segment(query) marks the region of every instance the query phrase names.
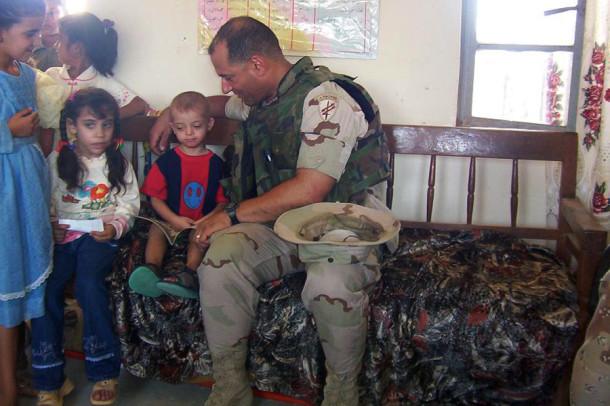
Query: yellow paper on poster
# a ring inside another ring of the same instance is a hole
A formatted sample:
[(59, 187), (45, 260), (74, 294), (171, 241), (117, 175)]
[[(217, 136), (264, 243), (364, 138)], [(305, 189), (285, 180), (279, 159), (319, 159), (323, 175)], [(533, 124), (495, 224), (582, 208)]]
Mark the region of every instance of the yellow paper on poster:
[(313, 2), (305, 0), (199, 0), (200, 25), (199, 32), (200, 52), (205, 52), (217, 30), (229, 19), (238, 16), (247, 15), (260, 21), (271, 28), (278, 38), (281, 48), (289, 54), (308, 54), (320, 56), (336, 56), (364, 58), (375, 58), (377, 49), (377, 26), (379, 6), (379, 0), (327, 0), (323, 2)]

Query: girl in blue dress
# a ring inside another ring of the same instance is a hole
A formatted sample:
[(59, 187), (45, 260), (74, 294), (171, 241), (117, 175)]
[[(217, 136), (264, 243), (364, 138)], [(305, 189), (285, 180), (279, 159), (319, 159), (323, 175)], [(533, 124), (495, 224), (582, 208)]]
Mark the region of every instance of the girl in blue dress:
[(44, 0), (0, 0), (0, 207), (2, 211), (0, 218), (0, 350), (0, 404), (12, 406), (16, 404), (15, 368), (17, 349), (18, 326), (25, 320), (43, 316), (45, 281), (51, 270), (52, 237), (49, 216), (50, 187), (48, 169), (44, 158), (37, 144), (38, 116), (36, 102), (35, 72), (21, 61), (33, 50), (34, 40), (39, 33), (45, 14)]

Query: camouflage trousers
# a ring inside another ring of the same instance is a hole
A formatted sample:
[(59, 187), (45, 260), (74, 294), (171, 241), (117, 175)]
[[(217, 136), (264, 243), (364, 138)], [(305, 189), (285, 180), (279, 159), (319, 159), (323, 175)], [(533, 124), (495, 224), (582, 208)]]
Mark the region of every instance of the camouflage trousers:
[(585, 340), (576, 355), (573, 366), (570, 390), (570, 402), (572, 406), (585, 405), (610, 405), (610, 270), (600, 280), (599, 293), (599, 301), (595, 312), (587, 329)]
[(305, 306), (313, 314), (329, 367), (340, 377), (358, 372), (364, 351), (367, 327), (368, 298), (367, 290), (379, 280), (380, 275), (377, 250), (369, 248), (359, 263), (354, 263), (354, 255), (340, 255), (351, 247), (338, 247), (331, 264), (326, 256), (299, 256), (297, 245), (285, 241), (276, 235), (271, 228), (261, 224), (242, 223), (215, 234), (201, 266), (198, 270), (203, 318), (210, 351), (215, 355), (229, 350), (248, 338), (254, 323), (259, 296), (257, 289), (260, 285), (294, 272), (307, 271), (307, 279), (301, 295)]

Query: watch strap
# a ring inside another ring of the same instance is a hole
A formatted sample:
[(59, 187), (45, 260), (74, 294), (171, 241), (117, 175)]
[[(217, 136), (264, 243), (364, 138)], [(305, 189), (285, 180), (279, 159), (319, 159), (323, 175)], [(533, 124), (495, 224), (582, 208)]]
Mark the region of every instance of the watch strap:
[(224, 209), (225, 213), (226, 212), (230, 219), (231, 223), (231, 225), (235, 225), (240, 223), (237, 217), (237, 213), (236, 212), (238, 206), (240, 206), (236, 203), (229, 203)]

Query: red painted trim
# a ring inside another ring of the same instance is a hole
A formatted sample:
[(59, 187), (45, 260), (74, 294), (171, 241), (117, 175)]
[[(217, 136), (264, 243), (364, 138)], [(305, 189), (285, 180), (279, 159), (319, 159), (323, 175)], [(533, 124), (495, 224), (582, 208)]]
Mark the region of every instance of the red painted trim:
[(291, 11), (291, 15), (290, 32), (291, 32), (290, 45), (289, 50), (293, 50), (294, 38), (294, 33), (295, 27), (294, 23), (295, 19), (295, 10), (294, 3)]
[(313, 406), (313, 404), (309, 402), (302, 400), (296, 399), (288, 396), (273, 392), (267, 392), (254, 389), (253, 391), (254, 395), (260, 398), (296, 405)]
[(69, 350), (65, 350), (64, 353), (67, 357), (75, 359), (84, 360), (85, 358), (84, 353), (76, 351)]
[[(313, 404), (309, 402), (302, 400), (296, 399), (288, 396), (273, 392), (269, 392), (253, 389), (254, 396), (264, 399), (266, 399), (293, 405), (313, 406)], [(84, 360), (85, 356), (82, 352), (67, 350), (65, 350), (65, 356), (73, 359)], [(193, 383), (196, 385), (208, 388), (212, 387), (214, 381), (210, 378), (201, 378), (200, 381)]]
[(366, 0), (364, 3), (364, 9), (365, 7), (364, 14), (364, 24), (363, 53), (365, 53), (368, 51), (367, 48), (367, 38), (369, 38), (369, 27), (367, 26), (368, 20), (368, 13), (367, 15), (368, 7), (368, 3)]
[[(285, 403), (294, 405), (313, 406), (313, 404), (307, 401), (298, 399), (285, 395), (273, 392), (261, 391), (262, 390), (253, 389), (253, 392), (256, 397)], [(210, 378), (203, 378), (199, 381), (194, 383), (196, 385), (208, 388), (212, 388), (214, 381)]]
[(314, 7), (313, 26), (313, 35), (312, 40), (311, 51), (315, 51), (316, 36), (317, 20), (317, 3), (314, 3)]

